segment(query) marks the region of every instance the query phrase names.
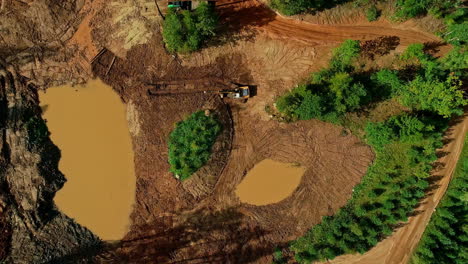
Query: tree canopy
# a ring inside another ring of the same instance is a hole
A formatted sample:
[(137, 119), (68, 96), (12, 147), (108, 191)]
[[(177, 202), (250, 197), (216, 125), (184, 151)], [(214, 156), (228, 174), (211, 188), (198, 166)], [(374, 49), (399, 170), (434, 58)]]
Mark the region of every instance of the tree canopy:
[(175, 52), (188, 53), (200, 49), (203, 44), (211, 37), (215, 36), (215, 32), (218, 22), (218, 18), (212, 7), (209, 6), (206, 2), (202, 2), (194, 12), (186, 10), (180, 11), (175, 8), (169, 8), (163, 24), (163, 36), (167, 49), (171, 52)]
[(221, 126), (215, 117), (206, 115), (202, 110), (194, 113), (185, 120), (178, 122), (169, 137), (169, 158), (170, 170), (175, 176), (181, 180), (184, 180), (188, 178), (209, 160), (211, 153), (211, 149), (217, 137), (221, 130)]
[(459, 264), (468, 263), (468, 230), (466, 224), (466, 218), (468, 215), (468, 192), (466, 187), (468, 183), (468, 135), (465, 138), (465, 144), (456, 169), (445, 195), (440, 202), (429, 223), (416, 249), (411, 263), (414, 264), (448, 263)]

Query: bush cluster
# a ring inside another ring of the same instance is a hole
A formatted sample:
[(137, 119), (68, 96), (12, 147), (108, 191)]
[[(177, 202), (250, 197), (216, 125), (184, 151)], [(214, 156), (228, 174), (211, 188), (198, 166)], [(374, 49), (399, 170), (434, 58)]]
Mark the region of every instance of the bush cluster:
[(353, 61), (359, 56), (360, 52), (359, 42), (354, 40), (347, 40), (339, 47), (333, 51), (333, 56), (330, 62), (329, 68), (313, 74), (309, 83), (299, 85), (288, 93), (278, 98), (276, 102), (276, 106), (278, 110), (293, 120), (298, 119), (305, 120), (315, 118), (329, 121), (336, 122), (339, 116), (349, 111), (356, 110), (365, 99), (367, 94), (362, 83), (352, 76), (354, 68), (352, 65)]
[(171, 52), (175, 52), (188, 53), (199, 49), (205, 41), (214, 36), (215, 36), (215, 32), (218, 22), (218, 18), (213, 8), (205, 2), (201, 2), (194, 12), (186, 10), (180, 11), (175, 8), (169, 8), (168, 14), (166, 16), (163, 25), (163, 36), (167, 49)]
[(379, 16), (379, 11), (376, 7), (375, 5), (371, 5), (366, 11), (366, 17), (368, 21), (376, 21)]
[(468, 232), (466, 218), (468, 214), (468, 135), (465, 139), (465, 144), (455, 172), (446, 193), (433, 214), (429, 223), (419, 243), (411, 262), (413, 264), (446, 263), (461, 264), (468, 263)]
[(293, 15), (310, 11), (315, 11), (322, 10), (326, 8), (329, 8), (341, 3), (348, 2), (345, 0), (317, 0), (313, 1), (309, 0), (270, 0), (270, 6), (285, 15)]
[(212, 116), (208, 116), (202, 111), (197, 111), (186, 119), (177, 123), (175, 128), (171, 133), (169, 137), (169, 158), (170, 170), (178, 179), (183, 180), (188, 178), (209, 160), (211, 153), (211, 149), (216, 140), (217, 137), (221, 130), (221, 126), (217, 120)]
[(383, 69), (371, 75), (357, 71), (352, 62), (359, 56), (359, 41), (348, 40), (335, 50), (328, 68), (313, 74), (310, 82), (299, 85), (291, 91), (278, 98), (276, 102), (276, 108), (290, 120), (300, 119), (305, 120), (314, 118), (332, 122), (338, 122), (340, 117), (347, 112), (357, 110), (363, 105), (372, 101), (393, 97), (398, 99), (402, 104), (415, 110), (422, 110), (435, 112), (441, 116), (448, 117), (454, 114), (461, 114), (463, 107), (468, 104), (461, 90), (462, 83), (461, 79), (465, 77), (468, 64), (468, 54), (461, 48), (456, 48), (440, 61), (424, 53), (424, 46), (420, 44), (411, 44), (401, 56), (402, 62), (407, 64), (407, 68), (414, 68), (409, 79), (406, 70), (399, 71), (387, 69)]

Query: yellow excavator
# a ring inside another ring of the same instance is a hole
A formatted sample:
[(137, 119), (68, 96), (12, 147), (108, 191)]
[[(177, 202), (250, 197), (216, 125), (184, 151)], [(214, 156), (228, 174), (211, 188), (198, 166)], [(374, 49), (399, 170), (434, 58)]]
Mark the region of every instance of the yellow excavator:
[(239, 87), (232, 89), (223, 89), (217, 92), (220, 96), (222, 98), (226, 97), (236, 99), (246, 99), (250, 97), (250, 91), (249, 86), (239, 86)]

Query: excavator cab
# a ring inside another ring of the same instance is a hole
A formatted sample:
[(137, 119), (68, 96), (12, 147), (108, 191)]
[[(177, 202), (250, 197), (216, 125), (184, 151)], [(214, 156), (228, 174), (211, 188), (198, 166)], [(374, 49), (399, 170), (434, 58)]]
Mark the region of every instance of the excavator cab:
[(232, 89), (224, 89), (220, 91), (219, 92), (221, 98), (225, 98), (226, 97), (236, 99), (246, 99), (250, 97), (250, 90), (248, 86), (242, 86)]

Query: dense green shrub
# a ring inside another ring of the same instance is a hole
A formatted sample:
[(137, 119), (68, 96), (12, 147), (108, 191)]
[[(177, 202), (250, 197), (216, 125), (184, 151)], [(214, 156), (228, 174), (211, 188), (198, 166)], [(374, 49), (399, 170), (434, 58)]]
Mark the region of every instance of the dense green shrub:
[(468, 230), (467, 226), (468, 208), (468, 135), (465, 138), (465, 145), (462, 152), (455, 172), (446, 193), (432, 216), (430, 221), (421, 239), (412, 259), (411, 264), (418, 264), (446, 263), (461, 264), (468, 263)]
[[(429, 13), (433, 14), (437, 17), (445, 17), (449, 16), (454, 13), (457, 9), (462, 8), (463, 2), (462, 0), (397, 0), (396, 5), (397, 9), (396, 16), (400, 18), (412, 18)], [(456, 17), (451, 20), (457, 19), (459, 15)]]
[(454, 47), (441, 61), (441, 66), (443, 70), (452, 72), (457, 76), (459, 76), (466, 79), (468, 76), (468, 52), (466, 51), (466, 47), (463, 48), (459, 47)]
[(270, 5), (272, 8), (277, 10), (281, 13), (285, 15), (293, 15), (310, 11), (322, 10), (326, 8), (330, 8), (344, 2), (347, 2), (347, 0), (313, 0), (315, 1), (307, 0), (270, 0)]
[(366, 12), (366, 17), (368, 21), (376, 21), (379, 16), (379, 12), (375, 5), (373, 5), (367, 9)]
[(459, 24), (455, 24), (448, 26), (446, 32), (443, 36), (446, 41), (451, 44), (458, 45), (464, 45), (468, 43), (468, 22), (466, 22)]
[(300, 119), (305, 120), (315, 118), (330, 121), (336, 121), (339, 116), (348, 111), (353, 111), (359, 107), (363, 99), (367, 94), (363, 85), (354, 79), (351, 73), (354, 68), (352, 65), (353, 61), (359, 56), (360, 50), (359, 41), (347, 40), (339, 47), (333, 51), (333, 55), (328, 68), (312, 75), (311, 83), (299, 85), (290, 92), (278, 98), (276, 102), (276, 106), (279, 111), (293, 119)]
[(445, 117), (449, 117), (453, 114), (463, 114), (463, 106), (467, 105), (468, 101), (465, 99), (461, 90), (462, 83), (457, 75), (462, 73), (458, 71), (460, 67), (467, 63), (454, 60), (452, 52), (443, 60), (438, 60), (424, 53), (422, 44), (414, 44), (409, 46), (405, 52), (401, 56), (403, 60), (410, 61), (420, 65), (421, 69), (417, 72), (414, 79), (403, 85), (399, 88), (397, 93), (400, 97), (400, 101), (405, 105), (418, 110), (428, 110), (439, 114)]
[(174, 8), (169, 8), (168, 13), (165, 18), (163, 25), (163, 36), (167, 49), (172, 52), (178, 52), (185, 53), (198, 50), (206, 40), (215, 35), (215, 30), (218, 23), (218, 18), (212, 7), (203, 1), (194, 12), (186, 11), (188, 10), (179, 11)]
[(174, 173), (175, 177), (184, 180), (188, 178), (209, 160), (211, 153), (211, 149), (221, 129), (219, 122), (212, 116), (207, 116), (202, 110), (194, 113), (186, 119), (177, 123), (175, 128), (169, 136), (169, 157), (170, 171)]

